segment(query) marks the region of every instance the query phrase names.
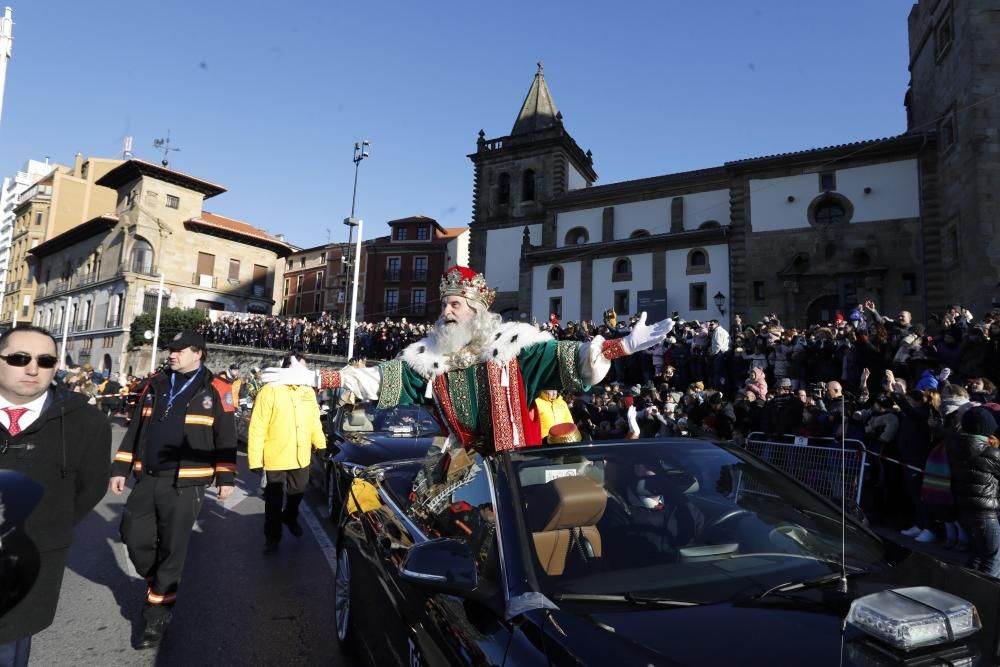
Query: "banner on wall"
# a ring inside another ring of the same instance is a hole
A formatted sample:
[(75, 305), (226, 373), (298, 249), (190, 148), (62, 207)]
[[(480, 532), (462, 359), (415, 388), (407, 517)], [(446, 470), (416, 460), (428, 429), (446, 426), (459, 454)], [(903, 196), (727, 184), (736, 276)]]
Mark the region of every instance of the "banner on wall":
[(641, 290), (637, 292), (637, 299), (638, 307), (636, 313), (647, 312), (647, 322), (656, 322), (667, 318), (669, 314), (667, 307), (667, 289), (654, 289), (652, 290)]

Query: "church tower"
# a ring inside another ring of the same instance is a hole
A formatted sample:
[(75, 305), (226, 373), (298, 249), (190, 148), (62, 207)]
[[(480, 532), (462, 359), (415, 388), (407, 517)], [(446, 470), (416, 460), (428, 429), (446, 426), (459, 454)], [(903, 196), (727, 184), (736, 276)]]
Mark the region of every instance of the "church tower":
[(473, 210), (470, 228), (470, 266), (484, 273), (491, 286), (499, 290), (494, 309), (509, 318), (518, 319), (519, 264), (518, 259), (525, 228), (532, 245), (554, 245), (554, 216), (548, 213), (548, 202), (571, 190), (590, 187), (597, 178), (590, 152), (584, 152), (566, 130), (539, 63), (537, 72), (509, 135), (488, 140), (483, 130), (479, 132), (476, 152), (468, 156), (474, 164)]

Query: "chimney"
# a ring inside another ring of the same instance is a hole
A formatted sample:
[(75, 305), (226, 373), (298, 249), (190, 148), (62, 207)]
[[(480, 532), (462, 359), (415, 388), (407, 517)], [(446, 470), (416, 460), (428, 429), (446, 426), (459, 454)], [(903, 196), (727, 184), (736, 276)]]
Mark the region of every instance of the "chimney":
[(275, 237), (278, 241), (283, 242), (285, 241), (285, 235), (282, 233), (277, 233), (279, 234), (275, 234)]
[(74, 159), (74, 167), (73, 174), (79, 177), (82, 172), (83, 161), (84, 162), (82, 153), (76, 152)]

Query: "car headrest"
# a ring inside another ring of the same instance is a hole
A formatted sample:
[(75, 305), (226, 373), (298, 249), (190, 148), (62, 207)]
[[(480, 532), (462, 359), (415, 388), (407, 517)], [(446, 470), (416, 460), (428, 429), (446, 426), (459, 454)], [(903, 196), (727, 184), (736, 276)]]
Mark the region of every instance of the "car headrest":
[(601, 485), (589, 477), (576, 475), (555, 479), (539, 487), (532, 495), (529, 502), (527, 516), (532, 532), (541, 532), (596, 525), (603, 515), (607, 504), (607, 493)]
[(356, 427), (370, 427), (371, 423), (366, 414), (363, 410), (354, 410), (348, 414), (347, 421), (349, 426)]

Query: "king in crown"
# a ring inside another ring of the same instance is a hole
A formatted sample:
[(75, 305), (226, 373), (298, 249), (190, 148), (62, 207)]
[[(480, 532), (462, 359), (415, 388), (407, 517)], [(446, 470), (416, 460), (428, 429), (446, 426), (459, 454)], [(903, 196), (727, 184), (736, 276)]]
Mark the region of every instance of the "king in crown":
[(496, 289), (490, 288), (484, 275), (467, 267), (455, 266), (445, 271), (440, 282), (441, 314), (429, 335), (405, 348), (397, 358), (368, 368), (323, 369), (314, 372), (302, 366), (283, 369), (269, 368), (264, 373), (263, 381), (307, 385), (319, 388), (347, 388), (360, 401), (378, 401), (378, 408), (425, 403), (435, 409), (450, 433), (444, 453), (460, 448), (475, 449), (484, 454), (542, 444), (540, 429), (529, 413), (530, 401), (543, 389), (586, 391), (605, 377), (613, 359), (651, 347), (663, 340), (674, 325), (670, 319), (647, 326), (644, 312), (628, 336), (608, 341), (597, 335), (589, 342), (559, 341), (529, 323), (502, 322), (500, 316), (488, 310), (496, 298)]

